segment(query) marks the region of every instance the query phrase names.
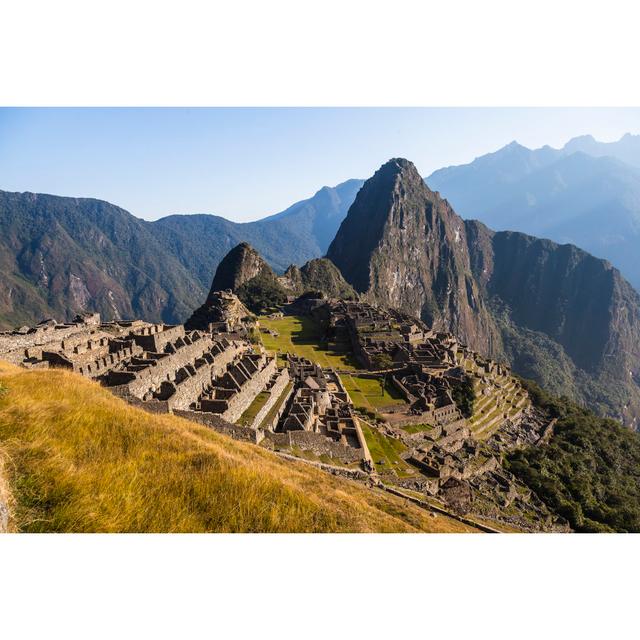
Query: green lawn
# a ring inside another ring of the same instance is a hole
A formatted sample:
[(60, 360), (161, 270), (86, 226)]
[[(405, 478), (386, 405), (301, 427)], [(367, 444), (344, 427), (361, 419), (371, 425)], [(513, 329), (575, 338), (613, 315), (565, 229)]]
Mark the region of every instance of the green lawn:
[[(361, 421), (360, 424), (371, 455), (377, 471), (381, 473), (395, 471), (399, 477), (404, 477), (416, 474), (413, 470), (400, 456), (401, 453), (406, 450), (405, 446), (400, 440), (389, 437)], [(384, 461), (381, 465), (380, 461)]]
[(257, 395), (253, 401), (240, 417), (237, 424), (244, 425), (251, 425), (259, 411), (265, 404), (271, 395), (269, 391), (264, 391), (257, 394)]
[(284, 400), (292, 389), (293, 383), (290, 381), (286, 386), (279, 397), (269, 411), (263, 420), (260, 426), (263, 427), (270, 424), (274, 419)]
[(280, 335), (276, 337), (263, 333), (259, 333), (264, 346), (268, 351), (282, 353), (287, 352), (307, 358), (323, 367), (346, 370), (354, 370), (363, 369), (355, 361), (350, 353), (340, 353), (328, 350), (321, 340), (322, 336), (322, 329), (309, 317), (287, 316), (282, 318), (272, 319), (263, 316), (259, 318), (260, 326), (276, 331)]
[(374, 379), (356, 375), (342, 375), (341, 379), (345, 388), (351, 397), (355, 405), (374, 411), (378, 408), (391, 405), (403, 404), (406, 402), (388, 380), (383, 390), (380, 379)]
[(401, 427), (405, 432), (412, 434), (429, 431), (433, 429), (433, 426), (428, 424), (412, 424), (410, 425), (406, 425)]

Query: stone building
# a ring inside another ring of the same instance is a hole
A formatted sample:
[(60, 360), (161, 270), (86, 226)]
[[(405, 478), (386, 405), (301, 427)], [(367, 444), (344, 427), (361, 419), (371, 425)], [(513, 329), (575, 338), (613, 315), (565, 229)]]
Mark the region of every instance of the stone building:
[(322, 454), (349, 460), (357, 459), (370, 461), (370, 454), (359, 422), (353, 411), (353, 405), (338, 375), (334, 371), (322, 368), (318, 365), (304, 358), (288, 355), (290, 374), (294, 384), (294, 391), (276, 428), (276, 432), (288, 434), (290, 444)]

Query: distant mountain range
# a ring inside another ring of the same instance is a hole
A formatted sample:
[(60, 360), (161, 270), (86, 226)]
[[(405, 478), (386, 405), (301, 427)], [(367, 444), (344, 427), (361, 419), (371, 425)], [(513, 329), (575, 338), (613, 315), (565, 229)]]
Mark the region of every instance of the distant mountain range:
[[(620, 270), (636, 289), (640, 290), (640, 135), (626, 134), (618, 142), (602, 143), (589, 136), (574, 137), (560, 150), (548, 146), (532, 150), (514, 142), (496, 152), (481, 156), (469, 164), (438, 170), (425, 179), (429, 187), (440, 192), (463, 218), (479, 220), (496, 230), (513, 230), (551, 239), (561, 244), (570, 243), (609, 261)], [(196, 274), (201, 286), (207, 288), (209, 276), (226, 251), (240, 242), (247, 241), (260, 252), (276, 271), (282, 272), (291, 263), (300, 265), (313, 258), (324, 255), (364, 180), (353, 179), (332, 188), (324, 187), (312, 197), (297, 203), (282, 212), (251, 223), (234, 223), (220, 217), (207, 215), (170, 216), (153, 223), (160, 235), (189, 272)]]
[(429, 187), (440, 192), (463, 218), (477, 219), (497, 230), (515, 230), (551, 239), (557, 242), (574, 244), (598, 257), (607, 259), (622, 272), (635, 288), (640, 290), (640, 137), (627, 134), (615, 143), (599, 143), (590, 136), (575, 138), (558, 150), (547, 147), (531, 150), (514, 142), (496, 152), (479, 157), (469, 164), (441, 169), (425, 178)]
[(311, 259), (323, 256), (362, 184), (363, 180), (349, 180), (334, 187), (323, 187), (311, 198), (298, 202), (281, 212), (254, 222), (244, 223), (235, 223), (218, 216), (206, 215), (172, 215), (149, 224), (154, 233), (197, 279), (202, 287), (209, 288), (211, 276), (220, 261), (231, 248), (242, 242), (247, 242), (257, 250), (277, 272), (282, 272), (291, 264), (301, 265)]
[[(209, 288), (211, 274), (228, 251), (241, 242), (251, 243), (277, 272), (324, 255), (364, 181), (353, 179), (334, 187), (323, 187), (312, 197), (256, 222), (236, 223), (214, 215), (172, 215), (151, 223), (137, 218), (120, 208), (99, 200), (0, 191), (0, 265), (5, 276), (0, 283), (0, 326), (9, 327), (53, 314), (61, 319), (79, 310), (99, 310), (106, 318), (139, 316), (170, 322), (183, 321)], [(576, 137), (559, 150), (546, 147), (532, 151), (514, 142), (495, 153), (484, 155), (469, 164), (442, 169), (428, 176), (427, 184), (447, 198), (462, 217), (479, 219), (496, 230), (516, 230), (576, 245), (611, 262), (640, 290), (640, 136), (626, 135), (615, 143), (599, 143), (590, 136)]]
[(99, 311), (106, 319), (141, 317), (154, 321), (183, 322), (206, 296), (213, 272), (229, 250), (241, 242), (248, 242), (258, 250), (275, 270), (282, 273), (291, 264), (301, 265), (324, 254), (362, 183), (358, 180), (350, 180), (333, 188), (323, 187), (313, 197), (295, 204), (279, 214), (251, 223), (235, 223), (213, 215), (177, 215), (150, 222), (139, 219), (117, 206), (95, 199), (62, 197), (44, 194), (0, 192), (0, 267), (4, 276), (0, 281), (0, 327), (7, 328), (53, 316), (60, 320), (69, 319), (78, 311)]

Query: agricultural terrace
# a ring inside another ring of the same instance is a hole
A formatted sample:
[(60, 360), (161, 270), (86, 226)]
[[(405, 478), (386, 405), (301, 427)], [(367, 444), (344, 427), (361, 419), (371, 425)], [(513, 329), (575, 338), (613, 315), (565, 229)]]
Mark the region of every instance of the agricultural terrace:
[(474, 361), (467, 359), (464, 363), (465, 371), (473, 377), (475, 397), (473, 413), (469, 421), (469, 426), (474, 436), (480, 440), (485, 440), (498, 430), (505, 420), (515, 417), (521, 411), (530, 403), (527, 392), (519, 385), (514, 377), (505, 375), (501, 376), (493, 374), (489, 376), (490, 384), (482, 383), (481, 373)]
[(366, 421), (360, 420), (361, 427), (376, 469), (380, 473), (394, 473), (400, 477), (408, 477), (416, 475), (416, 471), (400, 456), (406, 450), (406, 446), (400, 440), (386, 435), (374, 428)]
[(354, 405), (359, 408), (375, 411), (383, 407), (405, 404), (405, 400), (401, 396), (390, 381), (382, 377), (376, 378), (371, 378), (360, 375), (354, 375), (344, 374), (340, 376), (344, 386), (351, 398)]
[(343, 353), (330, 350), (322, 340), (322, 328), (312, 319), (307, 317), (293, 316), (287, 316), (275, 319), (263, 316), (259, 318), (261, 328), (277, 332), (277, 336), (259, 332), (265, 349), (273, 353), (291, 353), (308, 359), (325, 368), (331, 368), (341, 370), (354, 370), (362, 369), (354, 359), (350, 353)]

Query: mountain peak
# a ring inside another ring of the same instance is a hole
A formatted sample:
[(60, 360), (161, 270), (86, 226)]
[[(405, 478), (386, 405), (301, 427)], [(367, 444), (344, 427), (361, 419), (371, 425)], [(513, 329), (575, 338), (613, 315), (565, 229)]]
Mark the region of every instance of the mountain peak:
[(218, 266), (211, 287), (209, 298), (215, 292), (230, 289), (234, 291), (247, 281), (262, 273), (272, 274), (272, 270), (256, 250), (246, 242), (241, 242), (227, 253)]
[(379, 191), (382, 196), (385, 194), (390, 195), (395, 186), (401, 181), (404, 185), (415, 184), (419, 184), (427, 188), (419, 172), (414, 163), (404, 158), (392, 158), (382, 165), (374, 174), (362, 187), (370, 191)]
[(383, 165), (364, 185), (358, 194), (328, 251), (327, 255), (357, 292), (364, 294), (366, 299), (416, 315), (437, 329), (449, 326), (465, 341), (480, 336), (488, 342), (483, 326), (487, 321), (486, 310), (479, 305), (480, 295), (475, 283), (467, 277), (471, 270), (465, 237), (464, 222), (455, 214), (448, 204), (427, 187), (413, 163), (405, 159), (394, 158)]
[(524, 146), (515, 140), (511, 141), (511, 142), (500, 149), (493, 154), (488, 154), (489, 156), (494, 155), (500, 155), (522, 152), (530, 153), (531, 151), (530, 149)]
[(404, 172), (414, 172), (419, 175), (417, 169), (413, 163), (407, 159), (397, 157), (399, 158), (393, 158), (384, 163), (376, 173), (376, 174), (381, 172), (397, 174)]
[(572, 138), (566, 143), (562, 149), (566, 153), (570, 153), (578, 151), (583, 151), (586, 149), (593, 149), (593, 147), (599, 144), (592, 135), (588, 134)]

